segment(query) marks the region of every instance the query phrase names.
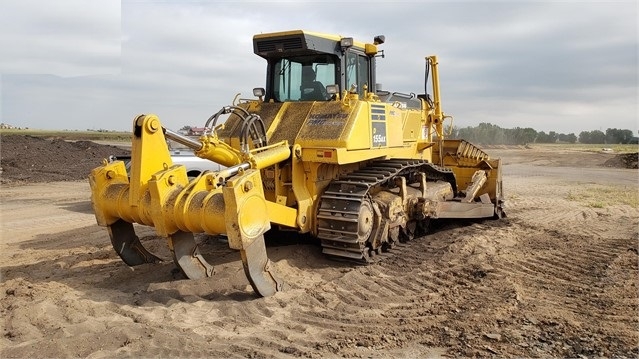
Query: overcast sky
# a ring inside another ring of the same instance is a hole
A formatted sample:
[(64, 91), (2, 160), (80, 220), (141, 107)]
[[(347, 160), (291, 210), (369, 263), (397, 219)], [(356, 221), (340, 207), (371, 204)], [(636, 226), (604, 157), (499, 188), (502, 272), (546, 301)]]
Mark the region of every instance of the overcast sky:
[(424, 56), (438, 54), (444, 112), (454, 116), (456, 126), (463, 127), (488, 122), (507, 128), (522, 127), (567, 133), (611, 127), (638, 130), (638, 6), (636, 1), (566, 1), (557, 3), (550, 1), (380, 1), (268, 2), (221, 1), (0, 0), (0, 121), (16, 126), (45, 129), (100, 129), (129, 130), (136, 114), (156, 113), (167, 128), (178, 129), (185, 125), (202, 126), (210, 115), (233, 100), (236, 92), (251, 98), (253, 87), (264, 87), (266, 62), (252, 53), (252, 34), (297, 29), (338, 34), (370, 42), (376, 34), (386, 35), (385, 59), (378, 59), (378, 80), (387, 91), (423, 93)]

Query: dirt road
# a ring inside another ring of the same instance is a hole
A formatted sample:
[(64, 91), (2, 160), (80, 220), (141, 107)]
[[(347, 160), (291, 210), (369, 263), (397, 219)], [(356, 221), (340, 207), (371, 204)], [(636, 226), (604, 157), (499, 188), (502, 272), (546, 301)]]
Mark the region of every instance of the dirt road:
[[(323, 258), (320, 248), (304, 238), (268, 239), (268, 254), (287, 283), (287, 290), (269, 298), (255, 298), (244, 275), (238, 253), (230, 250), (221, 237), (197, 236), (210, 263), (215, 265), (217, 275), (213, 279), (183, 280), (171, 261), (129, 269), (114, 253), (105, 229), (94, 224), (87, 181), (40, 183), (0, 187), (2, 281), (0, 285), (1, 357), (201, 357), (240, 358), (283, 357), (329, 357), (406, 358), (451, 356), (512, 357), (635, 357), (639, 356), (638, 243), (639, 216), (637, 170), (603, 168), (600, 153), (550, 153), (532, 150), (502, 150), (490, 152), (503, 158), (508, 218), (501, 221), (441, 222), (432, 233), (397, 250), (376, 264), (356, 267)], [(146, 247), (168, 260), (166, 244), (150, 228), (136, 227)]]

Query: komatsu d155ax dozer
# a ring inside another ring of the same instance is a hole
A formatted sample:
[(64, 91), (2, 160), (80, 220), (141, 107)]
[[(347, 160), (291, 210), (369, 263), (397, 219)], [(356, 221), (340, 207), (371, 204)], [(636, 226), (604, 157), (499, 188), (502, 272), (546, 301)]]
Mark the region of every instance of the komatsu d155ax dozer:
[[(211, 277), (215, 271), (199, 252), (193, 233), (226, 234), (230, 248), (239, 250), (246, 275), (256, 293), (267, 297), (282, 289), (283, 284), (267, 256), (263, 234), (274, 226), (311, 234), (319, 238), (325, 255), (363, 262), (370, 261), (373, 256), (415, 236), (424, 234), (428, 220), (442, 218), (482, 218), (503, 216), (503, 204), (500, 160), (491, 158), (477, 147), (463, 140), (445, 140), (443, 121), (447, 118), (442, 111), (436, 56), (426, 57), (426, 88), (431, 78), (432, 94), (410, 94), (382, 91), (376, 87), (376, 59), (385, 37), (377, 36), (372, 43), (361, 43), (350, 38), (298, 30), (255, 35), (253, 39), (254, 52), (267, 60), (266, 88), (254, 88), (255, 100), (242, 100), (215, 113), (205, 123), (206, 132), (195, 141), (163, 127), (156, 115), (139, 115), (133, 123), (131, 168), (128, 173), (122, 161), (105, 162), (90, 173), (93, 206), (98, 224), (107, 227), (114, 249), (129, 267), (161, 260), (145, 249), (134, 231), (133, 223), (154, 226), (158, 235), (166, 237), (175, 263), (188, 278)], [(219, 172), (205, 172), (190, 180), (183, 165), (173, 165), (166, 143), (167, 138), (191, 147), (196, 155), (227, 167)]]

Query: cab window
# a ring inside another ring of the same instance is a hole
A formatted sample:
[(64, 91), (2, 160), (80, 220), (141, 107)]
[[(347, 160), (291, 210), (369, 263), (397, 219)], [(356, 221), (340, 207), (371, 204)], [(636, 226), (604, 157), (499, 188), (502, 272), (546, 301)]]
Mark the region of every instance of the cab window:
[(347, 53), (346, 60), (346, 90), (351, 90), (354, 84), (356, 87), (356, 91), (360, 96), (364, 95), (363, 89), (366, 84), (368, 87), (369, 75), (369, 58), (362, 54), (358, 54), (352, 51)]
[(283, 58), (276, 61), (273, 67), (273, 99), (279, 102), (292, 101), (322, 101), (330, 99), (326, 93), (326, 86), (336, 84), (336, 67), (334, 58), (327, 55), (323, 55), (305, 56)]

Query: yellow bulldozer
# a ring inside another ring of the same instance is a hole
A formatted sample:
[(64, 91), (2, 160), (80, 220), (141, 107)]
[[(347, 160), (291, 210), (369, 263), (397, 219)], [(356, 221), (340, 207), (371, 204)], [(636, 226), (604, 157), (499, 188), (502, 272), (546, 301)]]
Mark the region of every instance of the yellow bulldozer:
[[(377, 48), (384, 42), (384, 36), (375, 36), (373, 43), (363, 43), (347, 37), (297, 30), (254, 35), (254, 53), (267, 60), (266, 87), (254, 89), (254, 99), (239, 100), (213, 114), (205, 123), (205, 133), (195, 140), (163, 127), (157, 116), (150, 114), (137, 116), (133, 122), (130, 170), (122, 161), (106, 161), (90, 174), (93, 207), (98, 224), (107, 227), (113, 247), (128, 266), (161, 261), (146, 249), (135, 233), (133, 223), (154, 227), (159, 236), (166, 237), (175, 263), (188, 278), (211, 277), (215, 271), (201, 254), (193, 233), (226, 234), (230, 248), (239, 250), (247, 278), (258, 295), (269, 296), (281, 290), (283, 283), (267, 256), (263, 234), (273, 227), (311, 234), (319, 239), (324, 253), (331, 257), (365, 263), (396, 244), (424, 234), (430, 219), (502, 217), (504, 213), (500, 162), (466, 140), (445, 140), (444, 119), (440, 98), (437, 57), (426, 57), (426, 86), (424, 95), (382, 91), (376, 81), (376, 60), (384, 53)], [(204, 172), (195, 178), (189, 178), (183, 165), (173, 165), (166, 143), (167, 138), (192, 148), (196, 155), (227, 167), (217, 172)], [(432, 96), (426, 92), (430, 84)]]

